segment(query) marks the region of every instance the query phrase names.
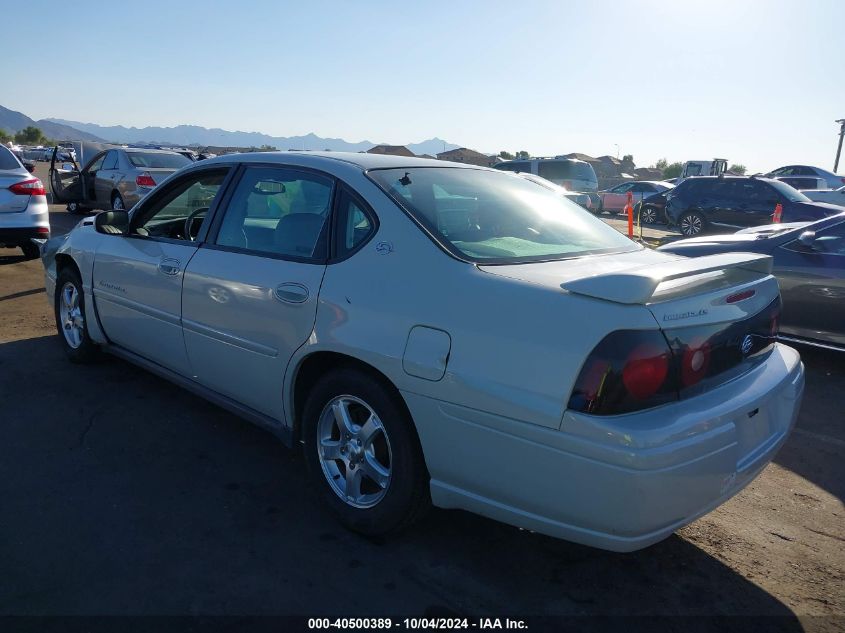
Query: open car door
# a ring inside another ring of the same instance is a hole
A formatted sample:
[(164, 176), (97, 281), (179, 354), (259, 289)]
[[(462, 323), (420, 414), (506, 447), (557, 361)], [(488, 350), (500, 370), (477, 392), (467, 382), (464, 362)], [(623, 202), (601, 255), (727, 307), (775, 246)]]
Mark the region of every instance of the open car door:
[[(74, 202), (80, 203), (83, 199), (83, 194), (80, 176), (80, 166), (72, 157), (74, 156), (61, 147), (57, 146), (53, 148), (49, 172), (49, 178), (53, 202), (69, 203)], [(69, 155), (61, 157), (63, 152)], [(75, 156), (81, 156), (78, 151)], [(62, 161), (60, 158), (68, 158)]]

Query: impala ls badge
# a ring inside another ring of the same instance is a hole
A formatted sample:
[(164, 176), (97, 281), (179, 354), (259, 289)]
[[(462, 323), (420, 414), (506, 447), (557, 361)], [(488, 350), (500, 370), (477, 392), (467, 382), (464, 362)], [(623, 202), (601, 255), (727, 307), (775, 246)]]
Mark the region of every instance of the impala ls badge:
[(376, 244), (375, 249), (377, 253), (383, 255), (390, 254), (393, 250), (393, 246), (391, 242), (381, 241)]
[(743, 339), (740, 348), (743, 355), (747, 355), (750, 352), (753, 345), (753, 340), (751, 335), (746, 335)]

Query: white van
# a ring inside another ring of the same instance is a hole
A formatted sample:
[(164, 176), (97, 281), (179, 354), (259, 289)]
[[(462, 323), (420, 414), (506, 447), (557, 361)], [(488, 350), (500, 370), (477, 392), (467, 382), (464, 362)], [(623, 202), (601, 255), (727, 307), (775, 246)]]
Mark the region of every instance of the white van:
[(542, 158), (520, 159), (502, 162), (494, 166), (501, 170), (534, 174), (574, 192), (595, 192), (598, 188), (598, 182), (594, 169), (590, 163), (580, 160), (568, 158), (557, 157), (553, 158)]

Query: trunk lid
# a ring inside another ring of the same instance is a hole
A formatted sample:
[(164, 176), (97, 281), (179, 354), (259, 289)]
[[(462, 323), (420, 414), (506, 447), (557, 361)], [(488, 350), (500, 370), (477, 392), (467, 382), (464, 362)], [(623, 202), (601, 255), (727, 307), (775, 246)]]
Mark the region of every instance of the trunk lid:
[(24, 211), (27, 207), (29, 202), (30, 196), (15, 194), (10, 191), (9, 187), (17, 183), (34, 178), (35, 177), (23, 168), (16, 170), (0, 170), (0, 213), (12, 213)]

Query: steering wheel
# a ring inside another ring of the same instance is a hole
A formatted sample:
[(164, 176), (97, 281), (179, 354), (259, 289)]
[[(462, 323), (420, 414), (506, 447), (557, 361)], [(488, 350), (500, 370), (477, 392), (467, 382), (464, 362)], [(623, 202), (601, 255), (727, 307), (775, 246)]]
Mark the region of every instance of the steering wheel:
[(200, 208), (196, 209), (190, 213), (187, 217), (185, 221), (184, 228), (184, 235), (191, 241), (195, 241), (197, 237), (191, 233), (193, 233), (192, 229), (194, 221), (199, 214), (208, 212), (208, 207), (204, 208)]

